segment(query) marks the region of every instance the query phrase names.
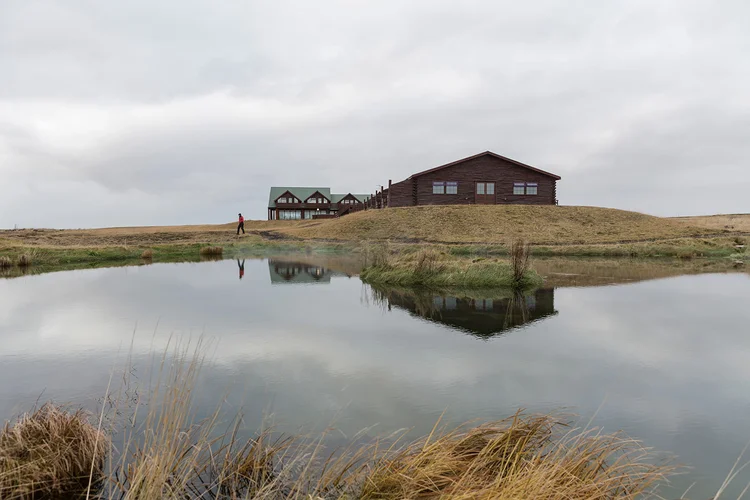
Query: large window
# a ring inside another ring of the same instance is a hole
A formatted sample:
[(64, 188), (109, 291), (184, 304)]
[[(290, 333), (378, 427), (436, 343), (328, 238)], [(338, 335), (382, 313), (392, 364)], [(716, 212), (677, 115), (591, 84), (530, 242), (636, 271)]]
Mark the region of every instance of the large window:
[(514, 185), (513, 195), (537, 195), (538, 191), (538, 184), (529, 182), (530, 183), (519, 182), (515, 182)]
[(300, 220), (302, 217), (302, 212), (299, 210), (278, 210), (279, 219), (284, 220)]
[(439, 182), (435, 181), (434, 183), (433, 181), (433, 189), (432, 193), (435, 194), (445, 194), (445, 182)]
[(458, 183), (453, 181), (449, 181), (447, 182), (446, 183), (446, 194), (457, 194), (458, 190)]

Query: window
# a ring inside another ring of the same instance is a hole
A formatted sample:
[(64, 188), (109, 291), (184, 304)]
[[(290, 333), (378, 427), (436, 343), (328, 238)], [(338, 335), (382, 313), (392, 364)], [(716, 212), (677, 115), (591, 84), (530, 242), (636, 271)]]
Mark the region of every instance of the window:
[(302, 217), (302, 212), (299, 210), (279, 210), (279, 219), (284, 220), (300, 220)]
[(495, 195), (495, 182), (480, 182), (476, 184), (476, 195)]
[(284, 196), (277, 199), (277, 203), (299, 203), (299, 200), (291, 196), (287, 197), (284, 197)]
[(445, 194), (445, 182), (439, 182), (435, 181), (437, 182), (433, 182), (433, 194)]
[(535, 183), (529, 182), (530, 183), (519, 182), (515, 182), (514, 185), (513, 195), (537, 195), (538, 191), (538, 184), (534, 182)]
[(448, 181), (450, 182), (446, 182), (446, 194), (457, 194), (458, 188), (458, 183), (456, 182)]

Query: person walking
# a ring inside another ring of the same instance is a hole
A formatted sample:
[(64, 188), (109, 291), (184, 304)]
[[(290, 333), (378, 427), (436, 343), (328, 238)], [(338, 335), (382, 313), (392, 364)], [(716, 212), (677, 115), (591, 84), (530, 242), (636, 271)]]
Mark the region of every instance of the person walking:
[(238, 214), (239, 220), (239, 222), (237, 230), (237, 235), (241, 234), (240, 233), (240, 230), (242, 230), (242, 233), (245, 234), (244, 223), (244, 219), (241, 213)]

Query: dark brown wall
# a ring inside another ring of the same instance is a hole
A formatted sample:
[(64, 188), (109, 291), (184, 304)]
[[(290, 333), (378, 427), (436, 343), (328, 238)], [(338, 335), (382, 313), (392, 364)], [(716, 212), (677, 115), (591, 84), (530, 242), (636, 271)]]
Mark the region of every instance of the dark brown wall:
[(413, 206), (414, 204), (413, 194), (414, 188), (414, 182), (411, 180), (406, 180), (398, 183), (392, 184), (389, 190), (390, 200), (389, 206), (399, 207), (408, 206)]
[[(495, 182), (495, 204), (554, 204), (556, 197), (556, 180), (548, 176), (492, 156), (483, 156), (437, 171), (416, 177), (417, 190), (416, 205), (474, 204), (475, 182)], [(391, 185), (391, 206), (410, 206), (415, 204), (412, 195), (412, 179)], [(432, 195), (432, 181), (458, 181), (458, 195)], [(538, 195), (513, 195), (513, 186), (515, 182), (538, 182)]]

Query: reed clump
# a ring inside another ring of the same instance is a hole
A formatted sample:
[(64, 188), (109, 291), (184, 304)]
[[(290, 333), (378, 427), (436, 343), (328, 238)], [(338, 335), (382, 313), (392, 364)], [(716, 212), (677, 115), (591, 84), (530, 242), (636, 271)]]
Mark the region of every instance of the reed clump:
[(513, 240), (509, 246), (510, 264), (512, 272), (512, 279), (514, 287), (521, 287), (525, 284), (530, 268), (530, 246), (528, 242), (521, 240)]
[(549, 415), (527, 416), (519, 413), (509, 420), (435, 433), (424, 439), (415, 442), (367, 467), (360, 498), (370, 499), (434, 498), (538, 499), (637, 499), (673, 470), (665, 465), (654, 465), (650, 452), (632, 440), (620, 435), (603, 435), (593, 431), (564, 431), (568, 424)]
[(11, 259), (9, 257), (5, 256), (0, 256), (0, 269), (8, 269), (12, 267), (13, 263)]
[(208, 246), (200, 249), (200, 255), (208, 257), (219, 257), (223, 255), (223, 247), (219, 246)]
[(146, 260), (152, 260), (153, 258), (153, 250), (149, 249), (147, 249), (143, 251), (141, 255), (141, 259)]
[(13, 424), (7, 423), (0, 434), (0, 498), (6, 499), (27, 498), (58, 498), (86, 491), (87, 487), (101, 478), (104, 461), (108, 448), (108, 437), (90, 423), (88, 414), (80, 410), (71, 412), (52, 404), (46, 404), (34, 412), (26, 414)]
[(28, 254), (23, 254), (18, 257), (17, 264), (18, 266), (23, 268), (31, 266), (32, 262), (32, 257)]

